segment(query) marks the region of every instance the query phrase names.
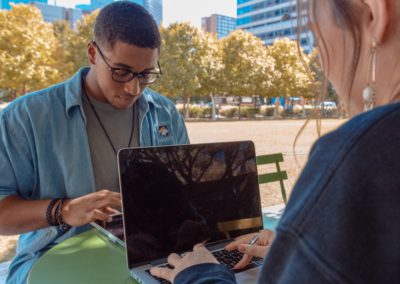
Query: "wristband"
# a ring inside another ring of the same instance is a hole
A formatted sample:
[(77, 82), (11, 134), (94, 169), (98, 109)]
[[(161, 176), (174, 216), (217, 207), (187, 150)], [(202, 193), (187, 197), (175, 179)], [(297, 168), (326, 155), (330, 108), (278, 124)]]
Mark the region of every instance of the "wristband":
[(52, 212), (55, 205), (60, 199), (58, 198), (54, 199), (52, 199), (48, 205), (46, 211), (46, 220), (49, 226), (54, 226), (58, 225), (57, 219), (56, 221), (55, 218), (53, 218)]

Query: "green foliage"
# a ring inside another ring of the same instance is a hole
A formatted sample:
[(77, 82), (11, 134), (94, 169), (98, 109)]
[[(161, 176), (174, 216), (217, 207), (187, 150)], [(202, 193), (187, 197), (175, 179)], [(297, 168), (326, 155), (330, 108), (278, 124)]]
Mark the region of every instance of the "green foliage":
[(254, 95), (267, 96), (267, 91), (271, 81), (271, 77), (275, 68), (275, 61), (268, 55), (267, 50), (260, 39), (249, 33), (241, 30), (237, 30), (221, 40), (222, 60), (224, 67), (223, 75), (224, 81), (224, 87), (225, 93), (235, 96), (250, 96)]
[[(192, 97), (204, 101), (214, 102), (214, 97), (226, 95), (239, 97), (248, 96), (270, 97), (281, 96), (313, 96), (317, 87), (313, 82), (321, 74), (315, 54), (305, 59), (313, 73), (307, 73), (298, 56), (296, 43), (287, 39), (277, 40), (273, 46), (265, 47), (260, 39), (249, 33), (239, 29), (221, 40), (210, 34), (201, 32), (196, 28), (187, 23), (175, 23), (166, 28), (161, 28), (162, 43), (160, 61), (163, 74), (162, 78), (151, 87), (172, 99), (184, 102), (182, 111), (185, 117), (211, 117), (212, 108), (188, 109)], [(73, 30), (65, 20), (51, 24), (44, 22), (40, 12), (34, 5), (14, 5), (10, 11), (0, 11), (0, 88), (4, 93), (21, 95), (67, 79), (80, 68), (89, 65), (86, 52), (88, 42), (94, 38), (93, 31), (94, 24), (99, 11), (86, 15), (77, 24)], [(226, 117), (238, 117), (238, 108), (219, 109), (219, 114)], [(241, 107), (241, 116), (254, 117), (255, 109)], [(331, 87), (330, 100), (335, 95)]]
[(233, 118), (238, 116), (239, 112), (239, 108), (237, 107), (228, 107), (226, 108), (221, 108), (219, 111), (219, 115), (223, 116), (227, 118)]
[(28, 92), (43, 88), (58, 81), (58, 77), (57, 62), (54, 60), (57, 41), (53, 34), (51, 24), (44, 22), (41, 13), (36, 7), (29, 5), (13, 5), (10, 11), (4, 10), (0, 11), (0, 89), (5, 89), (12, 93), (14, 97), (19, 96)]
[(60, 68), (60, 73), (62, 73), (64, 79), (68, 78), (80, 68), (89, 65), (86, 52), (88, 43), (95, 38), (93, 32), (94, 26), (99, 10), (96, 10), (90, 14), (84, 15), (82, 19), (77, 22), (76, 30), (72, 30), (69, 26), (67, 22), (64, 21), (56, 22), (53, 27), (54, 34), (58, 40), (60, 46), (59, 50), (60, 50), (58, 59)]
[(187, 106), (190, 102), (191, 95), (195, 93), (200, 87), (200, 81), (199, 77), (200, 69), (199, 62), (201, 62), (201, 54), (205, 51), (201, 50), (206, 47), (201, 40), (200, 32), (188, 23), (175, 23), (166, 28), (161, 28), (162, 44), (163, 44), (160, 59), (160, 64), (164, 74), (157, 84), (151, 87), (172, 99), (180, 98), (184, 100), (184, 115), (186, 119), (189, 115)]
[(253, 118), (258, 114), (260, 113), (260, 108), (256, 107), (244, 106), (245, 107), (241, 107), (240, 112), (240, 116), (246, 118)]
[[(295, 97), (299, 96), (308, 97), (313, 96), (313, 89), (314, 89), (312, 77), (304, 65), (299, 56), (297, 48), (297, 43), (286, 38), (281, 39), (277, 39), (272, 46), (268, 46), (268, 52), (270, 56), (274, 58), (275, 64), (275, 69), (274, 76), (271, 77), (271, 83), (269, 86), (269, 94), (273, 97)], [(308, 57), (305, 56), (304, 58), (306, 65), (308, 62)]]

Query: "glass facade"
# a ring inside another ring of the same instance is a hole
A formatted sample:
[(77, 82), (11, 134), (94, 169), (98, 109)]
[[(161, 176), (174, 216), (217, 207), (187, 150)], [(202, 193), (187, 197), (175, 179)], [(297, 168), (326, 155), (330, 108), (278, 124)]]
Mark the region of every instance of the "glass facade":
[(28, 4), (34, 2), (42, 3), (46, 3), (46, 5), (48, 1), (46, 0), (34, 0), (36, 1), (28, 0), (0, 0), (0, 9), (5, 9), (9, 10), (11, 8), (10, 3), (19, 4)]
[[(162, 0), (141, 0), (144, 2), (144, 6), (149, 12), (151, 14), (158, 25), (159, 26), (161, 25), (162, 19), (163, 9)], [(133, 1), (136, 2), (138, 1)]]
[(236, 29), (236, 19), (228, 16), (214, 14), (209, 17), (203, 17), (202, 20), (202, 30), (211, 33), (216, 34), (219, 39), (224, 37), (228, 35), (233, 31)]
[[(297, 17), (296, 5), (294, 1), (290, 0), (237, 0), (237, 28), (245, 30), (252, 33), (263, 40), (264, 44), (268, 45), (273, 43), (276, 38), (285, 37), (292, 39), (296, 39)], [(310, 33), (302, 33), (300, 41), (305, 51), (310, 52), (313, 48), (313, 40)]]

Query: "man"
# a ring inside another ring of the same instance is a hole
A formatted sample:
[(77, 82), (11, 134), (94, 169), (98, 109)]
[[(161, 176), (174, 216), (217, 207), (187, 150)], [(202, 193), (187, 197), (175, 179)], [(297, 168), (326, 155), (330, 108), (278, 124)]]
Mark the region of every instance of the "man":
[(0, 234), (21, 234), (17, 249), (17, 254), (10, 267), (7, 283), (23, 283), (35, 261), (52, 246), (88, 228), (87, 224), (95, 220), (108, 221), (121, 205), (119, 190), (116, 157), (118, 149), (133, 146), (184, 144), (189, 142), (184, 122), (171, 101), (146, 88), (162, 74), (158, 59), (161, 41), (157, 26), (150, 14), (141, 6), (125, 1), (118, 1), (107, 6), (99, 13), (94, 30), (94, 40), (88, 44), (87, 51), (90, 67), (79, 70), (70, 80), (43, 90), (24, 96), (10, 104), (0, 115), (0, 195), (4, 196), (0, 203)]

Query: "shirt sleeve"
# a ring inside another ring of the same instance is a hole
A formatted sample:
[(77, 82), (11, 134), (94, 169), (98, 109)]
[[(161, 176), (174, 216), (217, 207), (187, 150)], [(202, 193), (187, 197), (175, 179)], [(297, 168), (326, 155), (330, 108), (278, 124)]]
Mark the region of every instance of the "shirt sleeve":
[(204, 263), (206, 264), (201, 264), (190, 267), (182, 271), (175, 277), (174, 284), (201, 284), (206, 283), (221, 284), (231, 284), (236, 283), (235, 275), (232, 271), (220, 264), (210, 263)]
[(33, 170), (31, 156), (29, 149), (29, 144), (26, 138), (26, 136), (21, 126), (17, 124), (11, 125), (4, 114), (3, 112), (0, 116), (0, 196), (6, 196), (18, 194), (26, 198), (29, 198), (29, 192), (24, 192), (27, 190), (31, 192), (33, 179)]

